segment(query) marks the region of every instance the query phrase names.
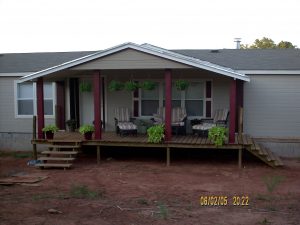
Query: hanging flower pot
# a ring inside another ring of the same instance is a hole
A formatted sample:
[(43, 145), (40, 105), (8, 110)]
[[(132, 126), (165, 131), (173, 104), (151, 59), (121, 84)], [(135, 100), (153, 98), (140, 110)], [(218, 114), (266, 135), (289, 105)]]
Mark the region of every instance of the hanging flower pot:
[(141, 84), (141, 88), (144, 90), (154, 90), (156, 86), (156, 83), (152, 81), (145, 81)]
[(138, 89), (139, 87), (138, 83), (134, 81), (131, 80), (124, 83), (124, 89), (128, 91), (134, 91)]
[(123, 89), (124, 88), (124, 84), (121, 82), (114, 80), (113, 80), (109, 83), (108, 87), (109, 91), (118, 91)]
[(92, 88), (92, 84), (88, 82), (84, 82), (80, 83), (80, 84), (79, 88), (81, 92), (91, 92)]
[(182, 90), (186, 90), (188, 88), (189, 84), (189, 82), (185, 80), (177, 80), (175, 83), (176, 89), (182, 91)]

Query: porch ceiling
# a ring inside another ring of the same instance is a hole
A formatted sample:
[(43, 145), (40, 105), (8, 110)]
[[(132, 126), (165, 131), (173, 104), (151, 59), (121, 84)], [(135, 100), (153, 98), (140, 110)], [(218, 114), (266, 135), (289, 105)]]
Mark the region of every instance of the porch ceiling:
[(147, 44), (139, 45), (132, 43), (126, 43), (106, 50), (97, 52), (90, 55), (86, 56), (40, 71), (24, 76), (19, 79), (19, 82), (22, 82), (35, 80), (40, 77), (45, 77), (46, 80), (62, 77), (71, 76), (83, 70), (104, 70), (127, 69), (199, 69), (209, 71), (220, 75), (242, 80), (245, 81), (250, 81), (250, 78), (246, 75), (225, 67), (176, 53), (154, 46)]

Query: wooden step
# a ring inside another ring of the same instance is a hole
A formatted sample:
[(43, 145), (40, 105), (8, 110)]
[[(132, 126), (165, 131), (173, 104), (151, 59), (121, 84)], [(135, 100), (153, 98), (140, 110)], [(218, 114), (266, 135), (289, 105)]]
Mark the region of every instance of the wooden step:
[(74, 158), (69, 157), (71, 158), (69, 158), (65, 157), (67, 158), (63, 157), (65, 158), (61, 157), (41, 157), (39, 158), (38, 159), (38, 160), (47, 161), (72, 161), (76, 159)]
[(73, 165), (71, 164), (64, 164), (60, 163), (62, 164), (56, 163), (41, 163), (34, 165), (37, 167), (49, 167), (64, 168), (69, 168)]
[(76, 151), (44, 151), (40, 153), (42, 154), (46, 154), (61, 155), (75, 155), (79, 153)]

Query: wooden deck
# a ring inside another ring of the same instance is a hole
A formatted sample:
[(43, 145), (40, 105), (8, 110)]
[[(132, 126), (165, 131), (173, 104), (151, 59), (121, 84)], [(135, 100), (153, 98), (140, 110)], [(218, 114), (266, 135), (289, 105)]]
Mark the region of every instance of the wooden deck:
[(51, 146), (64, 145), (68, 146), (74, 144), (77, 146), (95, 146), (97, 150), (97, 162), (100, 163), (100, 150), (101, 146), (109, 146), (132, 147), (145, 147), (166, 148), (166, 157), (167, 165), (170, 165), (170, 153), (172, 148), (179, 148), (186, 149), (184, 148), (205, 149), (232, 149), (238, 150), (238, 164), (241, 169), (242, 163), (242, 151), (246, 150), (270, 166), (275, 167), (284, 165), (283, 164), (279, 157), (274, 154), (270, 149), (267, 149), (249, 136), (244, 134), (235, 136), (235, 143), (230, 143), (226, 142), (223, 146), (217, 147), (207, 138), (196, 135), (177, 136), (173, 136), (171, 141), (160, 143), (158, 144), (148, 143), (147, 139), (147, 135), (132, 135), (122, 136), (118, 135), (114, 132), (103, 132), (101, 140), (85, 140), (81, 134), (77, 132), (57, 132), (55, 135), (53, 140), (48, 140), (40, 139), (32, 140), (32, 145), (41, 144), (47, 144)]
[[(54, 139), (49, 141), (45, 140), (33, 140), (34, 143), (40, 144), (44, 144), (56, 142), (74, 142), (81, 143), (81, 145), (90, 145), (98, 146), (96, 145), (105, 146), (114, 146), (147, 147), (155, 147), (190, 148), (216, 148), (214, 144), (207, 138), (198, 136), (199, 135), (173, 136), (172, 141), (156, 144), (148, 143), (147, 139), (147, 135), (137, 134), (139, 135), (132, 135), (122, 136), (118, 135), (114, 132), (103, 132), (101, 140), (85, 140), (81, 134), (77, 132), (57, 132), (54, 137)], [(245, 145), (250, 145), (249, 138), (243, 135), (241, 138), (236, 137), (235, 143), (230, 144), (227, 142), (222, 146), (217, 148), (228, 149), (237, 149), (241, 148)]]

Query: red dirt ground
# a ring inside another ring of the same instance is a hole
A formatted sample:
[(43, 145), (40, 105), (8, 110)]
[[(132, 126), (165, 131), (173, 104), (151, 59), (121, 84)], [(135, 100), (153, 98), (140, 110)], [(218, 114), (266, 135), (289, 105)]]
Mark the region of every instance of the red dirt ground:
[[(37, 225), (71, 225), (75, 224), (92, 225), (145, 225), (170, 224), (174, 225), (217, 224), (239, 224), (243, 225), (266, 224), (283, 225), (292, 224), (296, 225), (300, 224), (300, 159), (288, 160), (283, 160), (286, 165), (283, 169), (272, 169), (257, 161), (251, 159), (242, 170), (238, 170), (235, 160), (215, 160), (215, 158), (207, 158), (203, 160), (194, 159), (174, 160), (170, 167), (165, 167), (161, 157), (136, 159), (128, 158), (113, 159), (109, 158), (102, 161), (101, 165), (96, 165), (94, 155), (87, 154), (80, 157), (75, 163), (73, 169), (67, 170), (41, 170), (27, 166), (26, 162), (30, 159), (20, 159), (10, 156), (0, 156), (0, 178), (6, 177), (16, 173), (49, 175), (48, 179), (41, 181), (37, 187), (16, 185), (8, 186), (0, 186), (0, 225), (7, 225), (30, 224)], [(201, 196), (228, 196), (228, 206), (201, 206), (199, 200)], [(71, 190), (75, 187), (84, 185), (94, 193), (98, 193), (98, 196), (85, 197), (76, 196)], [(249, 196), (249, 206), (234, 206), (232, 200), (233, 196)], [(275, 178), (281, 177), (282, 181), (275, 185), (273, 192), (268, 191), (263, 177)], [(58, 214), (50, 214), (47, 209), (55, 209), (62, 212)]]

